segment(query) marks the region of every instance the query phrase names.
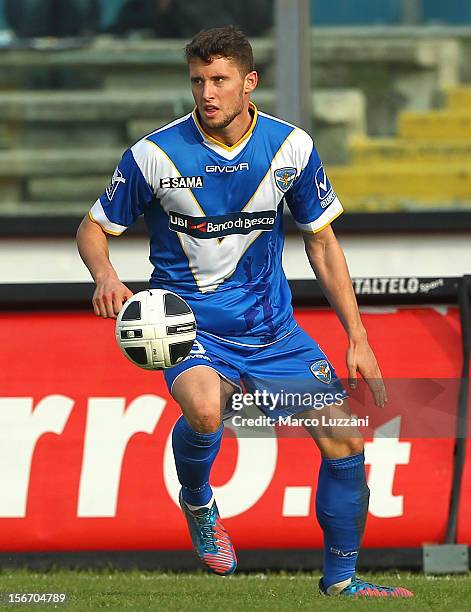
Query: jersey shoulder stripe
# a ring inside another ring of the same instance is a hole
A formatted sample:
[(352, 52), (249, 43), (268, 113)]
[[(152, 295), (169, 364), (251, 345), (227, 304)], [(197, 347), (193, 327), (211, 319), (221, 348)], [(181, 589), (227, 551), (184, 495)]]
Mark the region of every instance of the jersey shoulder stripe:
[(312, 138), (306, 131), (288, 122), (263, 112), (259, 112), (269, 129), (273, 129), (278, 131), (284, 127), (287, 135), (285, 146), (291, 148), (293, 158), (297, 172), (297, 177), (307, 164), (313, 149), (314, 145)]
[(297, 126), (279, 118), (259, 110), (258, 112), (260, 116), (278, 123), (283, 124), (293, 129), (300, 129)]
[(190, 119), (192, 113), (189, 113), (184, 116), (180, 117), (149, 133), (139, 140), (129, 149), (137, 166), (142, 174), (144, 178), (155, 194), (158, 186), (155, 183), (155, 179), (158, 174), (157, 167), (159, 163), (156, 147), (159, 147), (159, 135), (176, 129)]
[(183, 122), (187, 120), (191, 117), (191, 113), (186, 114), (186, 115), (176, 119), (160, 127), (155, 130), (144, 136), (141, 140), (152, 139), (156, 135), (166, 130), (170, 129)]

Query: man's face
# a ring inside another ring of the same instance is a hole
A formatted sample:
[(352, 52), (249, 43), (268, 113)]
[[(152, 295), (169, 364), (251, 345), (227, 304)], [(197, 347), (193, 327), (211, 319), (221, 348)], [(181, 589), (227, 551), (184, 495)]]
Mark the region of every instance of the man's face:
[(250, 93), (256, 85), (256, 73), (252, 72), (243, 77), (236, 63), (230, 59), (223, 57), (216, 57), (209, 64), (199, 59), (193, 59), (189, 64), (189, 73), (193, 95), (202, 124), (212, 130), (222, 129), (228, 126), (235, 118), (241, 114), (248, 100)]

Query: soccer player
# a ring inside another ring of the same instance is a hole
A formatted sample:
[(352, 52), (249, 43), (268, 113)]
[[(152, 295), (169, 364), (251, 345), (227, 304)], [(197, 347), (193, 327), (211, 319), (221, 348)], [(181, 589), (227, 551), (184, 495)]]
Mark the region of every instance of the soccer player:
[[(303, 236), (308, 260), (348, 335), (347, 366), (352, 387), (359, 372), (368, 382), (378, 407), (387, 401), (380, 371), (361, 320), (344, 256), (330, 224), (343, 212), (309, 135), (301, 129), (259, 111), (250, 99), (258, 79), (249, 42), (237, 28), (225, 27), (200, 32), (185, 48), (195, 110), (146, 136), (124, 153), (110, 184), (81, 223), (77, 236), (79, 252), (97, 284), (92, 303), (97, 316), (114, 318), (132, 293), (119, 279), (109, 259), (106, 233), (118, 235), (144, 214), (150, 238), (150, 258), (154, 268), (149, 287), (172, 290), (187, 300), (195, 314), (198, 328), (196, 341), (188, 358), (165, 372), (166, 382), (183, 413), (173, 428), (172, 440), (177, 472), (181, 486), (180, 501), (198, 557), (211, 571), (224, 576), (236, 569), (236, 553), (221, 520), (209, 481), (211, 467), (220, 447), (223, 430), (222, 416), (227, 403), (242, 382), (247, 389), (286, 387), (287, 380), (300, 381), (313, 392), (346, 394), (324, 352), (294, 321), (289, 287), (281, 265), (283, 242), (283, 207), (285, 200)], [(322, 456), (316, 501), (317, 517), (324, 534), (324, 572), (318, 588), (323, 595), (400, 597), (413, 595), (404, 588), (385, 587), (364, 582), (354, 572), (368, 507), (369, 492), (366, 481), (362, 439), (357, 436), (337, 436), (314, 436)], [(302, 407), (290, 406), (283, 413), (297, 413)], [(270, 407), (260, 406), (271, 417)]]

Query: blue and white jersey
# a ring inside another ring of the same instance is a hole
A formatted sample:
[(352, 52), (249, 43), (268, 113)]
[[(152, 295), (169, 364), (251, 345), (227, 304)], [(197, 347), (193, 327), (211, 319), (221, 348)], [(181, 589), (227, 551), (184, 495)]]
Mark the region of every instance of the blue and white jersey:
[(296, 324), (293, 318), (290, 290), (282, 268), (283, 232), (283, 202), (286, 201), (300, 229), (307, 232), (318, 232), (342, 213), (342, 207), (330, 184), (310, 136), (302, 130), (261, 112), (251, 105), (253, 120), (249, 131), (232, 147), (225, 146), (204, 132), (195, 111), (161, 128), (142, 139), (124, 153), (109, 186), (90, 211), (90, 217), (108, 233), (119, 235), (141, 215), (145, 218), (150, 238), (150, 260), (154, 267), (149, 286), (171, 290), (185, 299), (193, 309), (200, 330), (237, 343), (248, 345), (266, 345), (286, 335)]

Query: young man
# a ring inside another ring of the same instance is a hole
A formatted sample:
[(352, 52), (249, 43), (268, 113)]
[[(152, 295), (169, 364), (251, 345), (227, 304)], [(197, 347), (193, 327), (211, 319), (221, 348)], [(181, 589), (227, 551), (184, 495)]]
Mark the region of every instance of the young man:
[[(352, 387), (358, 372), (367, 380), (377, 405), (383, 407), (386, 397), (380, 371), (361, 322), (345, 259), (330, 224), (342, 211), (309, 135), (292, 125), (258, 111), (249, 96), (258, 84), (250, 45), (243, 34), (231, 26), (201, 32), (185, 47), (196, 110), (155, 131), (126, 151), (106, 192), (98, 199), (78, 230), (78, 248), (97, 285), (92, 302), (97, 316), (114, 318), (131, 293), (120, 281), (109, 260), (105, 233), (120, 234), (143, 213), (149, 230), (153, 271), (149, 286), (170, 289), (184, 298), (195, 312), (198, 328), (197, 339), (189, 357), (165, 373), (166, 381), (183, 414), (173, 429), (173, 449), (181, 488), (180, 501), (198, 557), (211, 571), (225, 576), (236, 569), (236, 556), (229, 536), (222, 524), (209, 482), (211, 467), (220, 447), (223, 430), (222, 412), (242, 380), (248, 388), (282, 387), (291, 380), (299, 381), (313, 392), (346, 394), (326, 357), (316, 343), (293, 320), (290, 291), (280, 263), (283, 244), (283, 204), (285, 200), (303, 234), (307, 256), (316, 275), (348, 335), (347, 363)], [(362, 439), (357, 436), (326, 436), (313, 435), (322, 454), (317, 497), (317, 516), (324, 533), (324, 575), (318, 587), (324, 595), (367, 596), (411, 596), (407, 589), (376, 586), (355, 578), (355, 566), (367, 512), (369, 492), (366, 482)], [(284, 413), (300, 412), (301, 407), (291, 406)]]

